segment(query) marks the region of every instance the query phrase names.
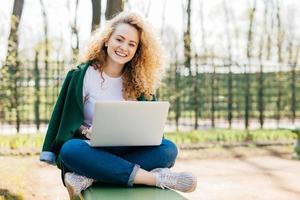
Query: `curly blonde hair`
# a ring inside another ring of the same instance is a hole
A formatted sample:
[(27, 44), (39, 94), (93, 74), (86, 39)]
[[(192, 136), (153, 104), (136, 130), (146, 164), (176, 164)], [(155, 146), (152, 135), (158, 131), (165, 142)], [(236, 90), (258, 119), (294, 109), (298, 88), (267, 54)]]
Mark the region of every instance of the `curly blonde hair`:
[(124, 65), (122, 77), (123, 81), (123, 97), (127, 100), (135, 100), (143, 94), (147, 100), (151, 100), (154, 93), (161, 81), (161, 76), (164, 71), (162, 66), (163, 64), (163, 59), (162, 48), (159, 38), (152, 32), (153, 28), (144, 18), (137, 14), (132, 12), (122, 12), (107, 22), (103, 30), (98, 29), (94, 32), (86, 51), (81, 58), (81, 62), (91, 62), (91, 65), (102, 73), (107, 56), (107, 47), (105, 47), (105, 41), (106, 43), (119, 24), (128, 24), (134, 27), (138, 30), (140, 36), (140, 40), (135, 54), (131, 61), (128, 62)]

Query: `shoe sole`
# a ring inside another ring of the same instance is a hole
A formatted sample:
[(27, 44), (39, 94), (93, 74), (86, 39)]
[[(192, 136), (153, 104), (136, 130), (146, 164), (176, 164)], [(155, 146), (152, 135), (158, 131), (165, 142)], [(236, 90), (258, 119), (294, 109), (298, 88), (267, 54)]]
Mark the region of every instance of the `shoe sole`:
[(195, 179), (195, 182), (194, 187), (189, 190), (183, 192), (187, 193), (190, 193), (194, 191), (195, 191), (195, 190), (197, 186), (197, 179)]

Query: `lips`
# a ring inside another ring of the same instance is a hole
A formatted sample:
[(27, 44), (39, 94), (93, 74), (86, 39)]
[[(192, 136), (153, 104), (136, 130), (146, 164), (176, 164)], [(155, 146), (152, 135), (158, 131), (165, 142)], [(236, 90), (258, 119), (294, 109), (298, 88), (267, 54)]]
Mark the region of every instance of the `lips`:
[(119, 51), (115, 51), (115, 54), (119, 56), (124, 58), (125, 57), (128, 55), (124, 53)]

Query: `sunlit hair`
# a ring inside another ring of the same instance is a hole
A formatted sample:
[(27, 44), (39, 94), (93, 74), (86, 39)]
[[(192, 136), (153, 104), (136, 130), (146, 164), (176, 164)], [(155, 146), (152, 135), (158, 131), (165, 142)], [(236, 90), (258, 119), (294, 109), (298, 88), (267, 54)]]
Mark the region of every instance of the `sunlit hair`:
[(134, 27), (138, 30), (140, 37), (139, 46), (138, 44), (137, 50), (132, 60), (125, 64), (122, 77), (123, 79), (123, 97), (127, 100), (136, 100), (141, 94), (145, 95), (146, 99), (151, 100), (152, 98), (151, 94), (154, 94), (160, 83), (163, 70), (162, 63), (163, 59), (160, 41), (153, 32), (153, 28), (144, 18), (137, 14), (132, 12), (122, 12), (107, 22), (103, 30), (98, 29), (94, 32), (91, 40), (87, 48), (82, 57), (81, 62), (91, 61), (92, 65), (102, 73), (107, 56), (107, 47), (105, 47), (105, 41), (106, 43), (119, 24), (128, 24)]

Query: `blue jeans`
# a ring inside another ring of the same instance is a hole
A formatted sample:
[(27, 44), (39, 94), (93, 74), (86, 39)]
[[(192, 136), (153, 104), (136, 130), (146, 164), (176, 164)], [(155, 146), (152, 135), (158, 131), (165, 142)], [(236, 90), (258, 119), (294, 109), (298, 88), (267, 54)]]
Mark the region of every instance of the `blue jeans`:
[(176, 145), (169, 140), (163, 138), (161, 145), (157, 146), (148, 146), (114, 147), (90, 147), (88, 143), (84, 140), (76, 139), (72, 139), (63, 144), (60, 153), (61, 160), (64, 166), (71, 171), (76, 173), (93, 179), (97, 181), (116, 184), (121, 184), (131, 186), (133, 185), (133, 181), (139, 168), (149, 171), (155, 168), (169, 168), (173, 166), (178, 152)]

